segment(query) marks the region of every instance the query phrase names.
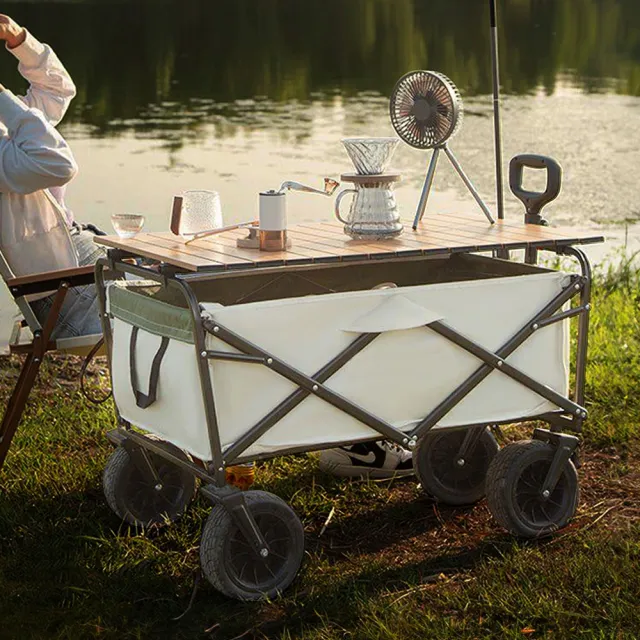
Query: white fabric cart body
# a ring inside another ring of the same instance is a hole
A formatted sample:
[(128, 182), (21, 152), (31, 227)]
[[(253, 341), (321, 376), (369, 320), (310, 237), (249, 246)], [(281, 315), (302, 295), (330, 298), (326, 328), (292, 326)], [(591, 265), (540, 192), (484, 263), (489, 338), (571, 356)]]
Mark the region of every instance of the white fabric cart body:
[[(327, 379), (323, 386), (397, 429), (407, 434), (479, 368), (478, 358), (430, 328), (434, 322), (443, 323), (493, 354), (568, 286), (570, 275), (540, 269), (538, 273), (383, 289), (331, 293), (224, 306), (214, 303), (201, 303), (202, 319), (208, 327), (223, 327), (310, 378), (344, 350), (359, 336), (372, 333), (377, 337)], [(198, 361), (203, 355), (195, 348), (191, 312), (134, 292), (140, 285), (116, 282), (108, 287), (108, 308), (112, 318), (112, 368), (114, 396), (120, 416), (128, 422), (166, 440), (202, 460), (213, 460)], [(253, 362), (208, 359), (218, 434), (223, 454), (299, 387), (272, 369), (266, 359), (262, 367)], [(255, 459), (295, 450), (309, 450), (382, 437), (379, 432), (312, 392), (242, 452), (242, 459)], [(531, 418), (559, 410), (558, 405), (500, 371), (495, 369), (432, 427), (441, 428), (500, 423)], [(568, 319), (548, 325), (533, 334), (504, 361), (564, 398), (568, 395), (569, 363)], [(158, 371), (155, 401), (144, 409), (139, 406), (131, 379), (144, 393), (163, 337), (167, 345)], [(216, 336), (215, 329), (206, 331), (207, 352), (237, 354), (238, 350)], [(137, 336), (132, 347), (132, 331)]]

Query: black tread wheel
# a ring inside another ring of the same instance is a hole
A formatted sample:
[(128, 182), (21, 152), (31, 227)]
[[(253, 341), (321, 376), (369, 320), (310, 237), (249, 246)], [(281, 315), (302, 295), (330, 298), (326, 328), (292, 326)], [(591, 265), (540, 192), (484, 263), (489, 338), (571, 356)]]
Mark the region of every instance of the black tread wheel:
[(490, 511), (499, 524), (512, 533), (525, 538), (535, 538), (549, 535), (566, 525), (575, 514), (579, 501), (579, 490), (578, 475), (573, 463), (570, 459), (565, 466), (556, 487), (548, 498), (544, 499), (541, 494), (541, 489), (555, 454), (555, 448), (548, 443), (536, 440), (523, 440), (505, 446), (495, 458), (489, 469), (487, 477), (487, 498)]
[[(181, 516), (195, 496), (197, 489), (197, 480), (190, 472), (175, 465), (159, 455), (148, 452), (160, 480), (160, 489), (157, 483), (150, 483), (136, 466), (125, 448), (119, 445), (114, 451), (107, 462), (103, 474), (103, 488), (107, 503), (119, 518), (137, 529), (158, 528), (176, 520)], [(183, 451), (165, 442), (175, 456), (185, 460), (190, 458)]]
[(457, 506), (473, 504), (484, 498), (486, 475), (490, 464), (500, 449), (498, 442), (489, 428), (485, 428), (475, 447), (463, 461), (458, 460), (458, 454), (469, 429), (443, 430), (433, 431), (421, 439), (413, 455), (414, 468), (425, 492), (442, 503)]
[(256, 600), (275, 597), (284, 591), (294, 579), (301, 565), (304, 554), (304, 531), (298, 516), (284, 501), (271, 493), (260, 491), (247, 491), (244, 495), (246, 503), (267, 543), (270, 552), (267, 558), (260, 557), (246, 539), (225, 508), (219, 505), (214, 507), (203, 529), (200, 547), (201, 568), (208, 581), (221, 593), (239, 600)]

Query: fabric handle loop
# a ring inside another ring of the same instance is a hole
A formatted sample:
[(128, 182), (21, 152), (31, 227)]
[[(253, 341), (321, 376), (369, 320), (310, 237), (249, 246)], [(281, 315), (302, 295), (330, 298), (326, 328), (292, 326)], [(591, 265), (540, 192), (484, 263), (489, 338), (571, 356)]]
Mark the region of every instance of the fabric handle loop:
[(150, 374), (148, 389), (148, 394), (144, 394), (137, 388), (136, 359), (135, 352), (139, 328), (133, 325), (132, 329), (130, 343), (130, 377), (132, 389), (136, 400), (136, 403), (139, 408), (145, 409), (152, 405), (156, 400), (157, 396), (157, 388), (159, 377), (160, 366), (169, 344), (169, 338), (162, 337), (161, 344), (153, 359)]

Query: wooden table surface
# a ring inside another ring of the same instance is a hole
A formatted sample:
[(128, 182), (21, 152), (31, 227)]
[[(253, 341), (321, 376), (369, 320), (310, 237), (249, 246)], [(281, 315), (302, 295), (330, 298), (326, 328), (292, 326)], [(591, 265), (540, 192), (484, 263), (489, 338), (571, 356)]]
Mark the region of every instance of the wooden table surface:
[(288, 250), (280, 252), (266, 252), (236, 247), (236, 239), (248, 236), (248, 229), (232, 230), (201, 239), (186, 245), (183, 239), (168, 232), (141, 233), (130, 239), (122, 239), (117, 236), (95, 236), (95, 242), (134, 255), (154, 259), (191, 272), (218, 271), (304, 265), (309, 264), (353, 261), (360, 262), (374, 259), (414, 257), (462, 252), (489, 251), (502, 248), (513, 249), (533, 248), (552, 249), (569, 245), (598, 243), (604, 241), (603, 237), (594, 233), (570, 228), (546, 227), (525, 224), (520, 221), (498, 221), (492, 226), (481, 215), (445, 214), (425, 216), (417, 231), (413, 231), (408, 222), (399, 238), (375, 242), (350, 239), (343, 231), (343, 225), (336, 221), (297, 224), (288, 227), (287, 232), (292, 244)]

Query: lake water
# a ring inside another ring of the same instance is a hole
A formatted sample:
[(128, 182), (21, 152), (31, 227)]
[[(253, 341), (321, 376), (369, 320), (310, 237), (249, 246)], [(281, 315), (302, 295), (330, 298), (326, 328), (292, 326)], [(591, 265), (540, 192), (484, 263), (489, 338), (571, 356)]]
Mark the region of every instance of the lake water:
[[(320, 188), (324, 176), (336, 177), (352, 168), (340, 141), (342, 137), (394, 135), (388, 115), (388, 98), (398, 78), (412, 69), (432, 69), (448, 75), (459, 88), (465, 101), (465, 122), (450, 146), (490, 208), (495, 208), (494, 162), (488, 3), (475, 0), (134, 0), (133, 1), (9, 2), (2, 9), (54, 47), (75, 80), (79, 94), (60, 128), (72, 146), (81, 171), (67, 190), (68, 202), (80, 221), (92, 221), (110, 231), (109, 216), (120, 211), (144, 213), (148, 230), (167, 230), (172, 196), (187, 189), (210, 188), (220, 193), (226, 224), (256, 217), (258, 193), (292, 179)], [(601, 230), (610, 242), (593, 254), (597, 260), (620, 243), (638, 249), (640, 141), (640, 6), (636, 0), (500, 0), (499, 7), (504, 159), (526, 152), (553, 156), (564, 167), (563, 193), (545, 212), (552, 224), (588, 226)], [(392, 164), (404, 177), (395, 194), (406, 219), (414, 214), (430, 155), (401, 143)], [(480, 212), (449, 164), (440, 162), (426, 216), (464, 210)], [(331, 219), (333, 200), (292, 191), (287, 197), (290, 221)], [(12, 57), (4, 53), (0, 59), (2, 83), (17, 92), (25, 88)], [(520, 219), (524, 208), (506, 189), (506, 216)], [(539, 187), (540, 175), (526, 175), (532, 188)]]

